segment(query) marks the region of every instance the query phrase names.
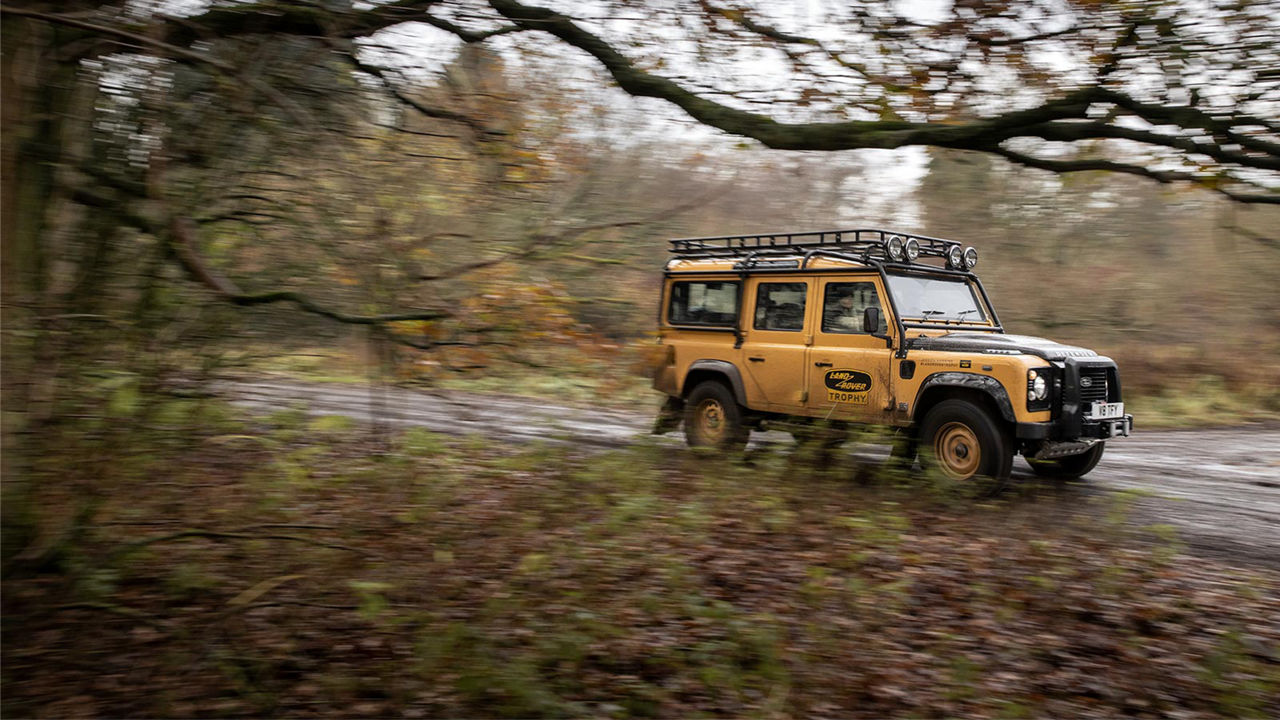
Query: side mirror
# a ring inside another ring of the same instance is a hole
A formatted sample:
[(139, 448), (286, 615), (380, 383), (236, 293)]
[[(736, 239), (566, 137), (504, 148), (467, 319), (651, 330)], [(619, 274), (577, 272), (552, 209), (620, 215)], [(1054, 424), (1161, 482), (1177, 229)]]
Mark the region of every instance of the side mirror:
[(878, 331), (880, 323), (880, 312), (878, 307), (868, 307), (864, 309), (863, 320), (863, 324), (862, 329), (864, 333), (874, 334)]

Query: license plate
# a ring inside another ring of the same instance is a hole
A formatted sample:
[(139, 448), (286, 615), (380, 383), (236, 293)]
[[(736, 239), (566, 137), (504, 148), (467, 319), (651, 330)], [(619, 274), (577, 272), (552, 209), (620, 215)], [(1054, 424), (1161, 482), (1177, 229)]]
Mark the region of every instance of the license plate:
[(1092, 419), (1112, 419), (1124, 417), (1124, 403), (1116, 403), (1094, 402), (1091, 406), (1088, 417)]

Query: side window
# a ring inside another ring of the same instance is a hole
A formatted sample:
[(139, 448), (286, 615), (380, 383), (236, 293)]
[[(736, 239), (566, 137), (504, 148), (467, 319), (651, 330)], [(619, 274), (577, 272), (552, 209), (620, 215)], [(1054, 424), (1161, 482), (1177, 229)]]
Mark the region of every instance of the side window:
[(876, 332), (880, 334), (887, 333), (887, 321), (874, 282), (850, 282), (846, 283), (827, 283), (824, 296), (822, 331), (828, 333), (862, 333), (864, 309), (874, 307), (880, 310), (880, 326)]
[(804, 325), (807, 288), (807, 283), (759, 283), (755, 307), (754, 329), (782, 331), (803, 331)]
[(736, 324), (738, 316), (739, 281), (682, 281), (673, 284), (668, 312), (668, 321), (673, 324), (682, 325), (732, 326)]

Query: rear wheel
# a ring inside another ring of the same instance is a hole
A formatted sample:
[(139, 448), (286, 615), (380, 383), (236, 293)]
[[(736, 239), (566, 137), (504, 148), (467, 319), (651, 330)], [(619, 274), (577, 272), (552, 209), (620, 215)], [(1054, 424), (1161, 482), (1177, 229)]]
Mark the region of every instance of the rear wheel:
[(1096, 467), (1102, 457), (1105, 447), (1105, 443), (1099, 442), (1083, 453), (1068, 456), (1052, 460), (1040, 460), (1028, 459), (1029, 465), (1038, 476), (1060, 479), (1075, 479), (1084, 476)]
[(949, 399), (940, 403), (929, 411), (921, 427), (920, 437), (921, 461), (926, 468), (936, 467), (947, 477), (956, 481), (967, 481), (979, 477), (987, 477), (1002, 482), (1011, 474), (1013, 457), (1012, 442), (1007, 431), (982, 408), (962, 399)]
[(684, 424), (687, 442), (690, 447), (711, 447), (726, 451), (738, 450), (745, 446), (750, 432), (742, 423), (743, 411), (728, 388), (716, 381), (706, 381), (695, 387), (689, 395), (685, 404)]

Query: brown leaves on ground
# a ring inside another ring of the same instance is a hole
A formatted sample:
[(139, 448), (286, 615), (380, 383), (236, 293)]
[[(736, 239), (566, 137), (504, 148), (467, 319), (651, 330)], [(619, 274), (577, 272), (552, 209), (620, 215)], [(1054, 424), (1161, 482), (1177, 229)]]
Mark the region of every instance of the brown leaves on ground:
[(409, 430), (389, 454), (369, 454), (356, 442), (328, 445), (300, 439), (296, 429), (274, 427), (230, 457), (226, 442), (144, 462), (110, 491), (82, 539), (66, 553), (59, 572), (28, 573), (5, 582), (5, 713), (14, 716), (664, 716), (1032, 717), (1094, 715), (1148, 717), (1268, 716), (1280, 712), (1280, 611), (1275, 573), (1237, 571), (1185, 556), (1161, 528), (1141, 542), (1123, 528), (1124, 499), (1075, 487), (1015, 493), (994, 501), (976, 501), (885, 479), (869, 486), (851, 481), (858, 469), (817, 471), (768, 450), (745, 463), (705, 457), (666, 445), (594, 455), (559, 447), (493, 448), (482, 438), (455, 440)]

